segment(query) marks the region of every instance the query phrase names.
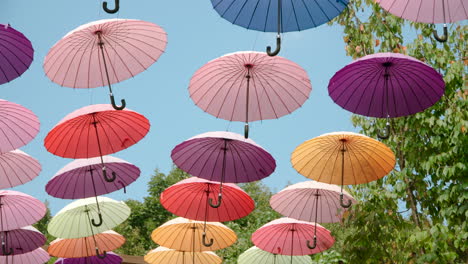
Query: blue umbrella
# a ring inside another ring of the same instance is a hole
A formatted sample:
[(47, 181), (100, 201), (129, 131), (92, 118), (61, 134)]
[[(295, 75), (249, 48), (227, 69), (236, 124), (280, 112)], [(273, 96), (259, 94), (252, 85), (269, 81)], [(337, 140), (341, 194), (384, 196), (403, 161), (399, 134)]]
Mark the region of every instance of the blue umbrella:
[(330, 21), (341, 13), (347, 6), (349, 0), (211, 0), (214, 9), (224, 18), (232, 23), (240, 26), (249, 29), (267, 32), (277, 32), (277, 47), (275, 51), (271, 53), (271, 47), (267, 47), (267, 54), (273, 57), (279, 53), (281, 45), (281, 37), (279, 33), (303, 30), (316, 27)]

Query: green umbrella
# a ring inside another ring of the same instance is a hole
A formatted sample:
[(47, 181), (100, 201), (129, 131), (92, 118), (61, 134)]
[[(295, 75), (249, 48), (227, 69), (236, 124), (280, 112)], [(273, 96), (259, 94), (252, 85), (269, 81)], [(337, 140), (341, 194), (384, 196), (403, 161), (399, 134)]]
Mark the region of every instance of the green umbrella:
[[(71, 203), (58, 212), (55, 217), (53, 217), (48, 226), (48, 230), (51, 235), (62, 238), (78, 238), (91, 236), (96, 233), (100, 233), (111, 229), (125, 221), (130, 216), (130, 208), (123, 202), (116, 201), (106, 197), (97, 197), (98, 201), (99, 201), (100, 213), (98, 213), (98, 206), (95, 201), (94, 197), (91, 198), (81, 199)], [(91, 224), (99, 221), (100, 225)]]
[[(273, 254), (262, 250), (254, 246), (250, 248), (240, 255), (238, 259), (238, 264), (291, 264), (291, 256), (281, 255), (277, 254)], [(292, 264), (311, 264), (312, 262), (310, 256), (292, 256)]]

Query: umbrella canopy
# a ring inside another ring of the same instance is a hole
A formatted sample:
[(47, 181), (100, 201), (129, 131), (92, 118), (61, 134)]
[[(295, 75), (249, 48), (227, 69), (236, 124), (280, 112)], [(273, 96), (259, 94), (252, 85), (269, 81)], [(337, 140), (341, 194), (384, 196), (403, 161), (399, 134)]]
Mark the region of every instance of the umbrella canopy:
[[(285, 216), (299, 220), (322, 223), (331, 223), (340, 222), (345, 211), (340, 205), (338, 201), (340, 194), (340, 186), (312, 181), (305, 181), (287, 187), (271, 197), (270, 202), (271, 207), (276, 211)], [(344, 199), (352, 200), (354, 204), (356, 201), (348, 192), (344, 191)]]
[(23, 74), (30, 66), (33, 60), (34, 51), (31, 42), (21, 33), (12, 28), (10, 25), (6, 25), (0, 24), (0, 47), (2, 47), (0, 50), (0, 85), (9, 82)]
[(223, 202), (220, 207), (214, 208), (208, 205), (209, 199), (215, 200), (220, 188), (220, 183), (194, 177), (183, 180), (171, 186), (161, 193), (160, 201), (164, 208), (174, 214), (183, 217), (194, 220), (206, 221), (215, 222), (213, 221), (223, 222), (235, 220), (247, 216), (255, 207), (254, 202), (248, 194), (240, 188), (234, 184), (223, 184)]
[(14, 255), (23, 254), (34, 250), (44, 245), (46, 241), (46, 237), (40, 232), (35, 228), (31, 226), (27, 226), (22, 228), (9, 231), (0, 231), (0, 237), (3, 245), (4, 245), (7, 252), (3, 252), (3, 247), (0, 253), (0, 255), (8, 255), (12, 254)]
[(118, 255), (112, 252), (107, 252), (107, 254), (106, 258), (102, 259), (96, 256), (77, 258), (59, 258), (56, 260), (54, 264), (121, 264), (123, 259)]
[[(66, 206), (53, 217), (48, 226), (48, 230), (51, 235), (62, 238), (78, 238), (91, 236), (96, 233), (100, 233), (111, 229), (125, 221), (130, 216), (130, 208), (123, 202), (119, 202), (106, 197), (98, 197), (99, 204), (102, 217), (99, 217), (98, 209), (94, 198), (90, 198), (78, 200), (71, 203)], [(91, 224), (91, 221), (96, 222), (98, 218), (102, 224), (98, 226)]]
[(167, 222), (154, 230), (151, 235), (154, 242), (162, 246), (181, 251), (190, 251), (194, 252), (211, 251), (225, 248), (231, 246), (237, 239), (236, 233), (226, 226), (218, 222), (208, 222), (206, 228), (206, 233), (208, 237), (214, 237), (214, 243), (209, 247), (204, 246), (202, 242), (203, 238), (202, 234), (204, 222), (190, 220), (180, 217), (178, 217)]
[(86, 198), (110, 193), (126, 187), (137, 179), (140, 175), (140, 169), (124, 160), (115, 157), (105, 156), (103, 158), (107, 172), (116, 175), (117, 180), (110, 182), (106, 181), (103, 177), (99, 177), (101, 173), (102, 166), (100, 162), (100, 158), (82, 159), (76, 160), (68, 164), (57, 172), (47, 184), (46, 189), (47, 193), (52, 196), (64, 199), (75, 199)]
[(150, 251), (144, 258), (145, 262), (152, 264), (196, 264), (194, 263), (203, 264), (222, 264), (222, 259), (213, 252), (209, 251), (199, 252), (189, 252), (179, 251), (163, 247), (159, 247)]
[[(292, 259), (288, 256), (270, 253), (266, 251), (260, 249), (255, 246), (250, 248), (240, 255), (237, 264), (290, 264)], [(294, 264), (312, 264), (312, 260), (311, 260), (310, 256), (294, 256), (292, 262)]]
[(1, 99), (0, 100), (0, 121), (0, 132), (2, 135), (0, 138), (0, 153), (3, 153), (14, 150), (23, 146), (30, 142), (35, 137), (39, 131), (39, 127), (40, 125), (38, 117), (30, 110), (18, 104)]
[(41, 165), (38, 160), (35, 159), (24, 152), (20, 150), (15, 150), (4, 153), (0, 153), (0, 189), (10, 188), (27, 183), (37, 177), (41, 171)]
[(98, 248), (99, 255), (103, 251), (109, 251), (114, 250), (122, 246), (125, 242), (125, 238), (119, 234), (114, 231), (110, 230), (99, 234), (94, 235), (94, 237), (87, 237), (71, 239), (57, 239), (51, 242), (48, 248), (48, 253), (52, 256), (64, 258), (80, 258), (96, 256), (97, 255), (96, 248)]
[(1, 256), (0, 257), (0, 264), (16, 264), (14, 263), (23, 264), (43, 264), (48, 262), (50, 258), (49, 254), (43, 249), (41, 248), (37, 248), (37, 249), (31, 252), (26, 253), (17, 255)]
[(26, 194), (20, 192), (8, 190), (0, 190), (0, 231), (7, 231), (21, 228), (22, 227), (28, 226), (38, 221), (43, 218), (46, 212), (46, 206), (41, 202), (35, 198)]
[(130, 147), (139, 141), (148, 133), (150, 125), (148, 120), (143, 115), (128, 109), (118, 111), (113, 109), (112, 106), (104, 104), (86, 106), (71, 113), (65, 117), (49, 132), (44, 141), (45, 148), (53, 154), (61, 157), (77, 159), (97, 157), (114, 153)]
[[(318, 253), (328, 249), (333, 245), (335, 241), (333, 237), (331, 236), (330, 231), (315, 223), (301, 221), (290, 218), (281, 218), (272, 221), (264, 225), (252, 234), (252, 242), (259, 248), (274, 254), (279, 254), (292, 256), (305, 255), (309, 255)], [(316, 229), (316, 246), (312, 249), (308, 247), (313, 238)]]

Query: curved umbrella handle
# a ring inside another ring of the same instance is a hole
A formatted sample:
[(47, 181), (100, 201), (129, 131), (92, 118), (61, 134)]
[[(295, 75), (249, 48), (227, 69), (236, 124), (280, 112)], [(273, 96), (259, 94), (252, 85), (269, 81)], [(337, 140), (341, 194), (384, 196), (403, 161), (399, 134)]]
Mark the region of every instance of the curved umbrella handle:
[(388, 121), (386, 124), (385, 130), (384, 128), (383, 133), (380, 131), (377, 132), (377, 135), (379, 139), (388, 139), (390, 135), (390, 124)]
[(102, 225), (103, 224), (103, 220), (102, 215), (100, 212), (98, 214), (99, 222), (97, 222), (96, 224), (95, 219), (92, 219), (91, 221), (93, 226), (98, 227)]
[(350, 200), (349, 199), (347, 204), (344, 204), (344, 194), (341, 193), (340, 196), (340, 205), (344, 208), (348, 208), (352, 205), (352, 201)]
[(13, 254), (13, 249), (11, 248), (10, 247), (8, 252), (6, 248), (7, 248), (6, 245), (2, 245), (2, 255), (8, 256)]
[(202, 242), (205, 247), (210, 247), (212, 246), (214, 242), (213, 238), (211, 238), (209, 243), (206, 242), (206, 234), (207, 233), (203, 232), (202, 237)]
[(114, 172), (111, 173), (112, 175), (113, 176), (109, 178), (107, 175), (107, 171), (105, 167), (102, 168), (103, 176), (106, 182), (114, 182), (117, 177), (116, 173)]
[(120, 6), (119, 5), (120, 0), (119, 2), (119, 0), (115, 0), (115, 5), (114, 9), (110, 9), (109, 10), (108, 5), (106, 1), (103, 2), (103, 7), (104, 11), (110, 14), (113, 14), (119, 11)]
[(117, 106), (115, 102), (115, 99), (113, 94), (111, 94), (110, 97), (112, 107), (116, 110), (121, 110), (125, 109), (126, 105), (126, 103), (125, 99), (121, 99), (121, 106)]
[(271, 48), (272, 47), (268, 46), (267, 45), (266, 52), (269, 56), (275, 56), (280, 52), (281, 46), (281, 37), (278, 35), (276, 39), (276, 43), (277, 47), (276, 47), (275, 51), (271, 52)]
[(310, 249), (315, 249), (317, 245), (317, 239), (315, 235), (313, 241), (313, 245), (310, 245), (310, 240), (307, 240), (307, 247)]
[(102, 256), (99, 252), (99, 250), (100, 249), (96, 248), (96, 256), (100, 259), (105, 259), (107, 255), (107, 252), (105, 251), (104, 250)]
[(435, 39), (439, 42), (443, 43), (447, 41), (448, 39), (448, 32), (447, 27), (444, 23), (443, 31), (443, 35), (440, 37), (439, 38), (438, 34), (436, 30), (433, 30), (433, 35)]
[[(126, 194), (126, 187), (122, 181), (121, 180), (117, 180), (119, 181), (117, 182), (123, 186), (124, 193)], [(113, 176), (117, 176), (115, 175), (113, 174)]]
[(247, 122), (244, 127), (244, 138), (247, 139), (248, 139), (249, 135), (249, 125)]
[(218, 195), (218, 200), (217, 204), (213, 204), (213, 199), (211, 198), (209, 198), (208, 203), (209, 201), (209, 205), (213, 208), (219, 208), (221, 206), (222, 200), (222, 195), (220, 192)]

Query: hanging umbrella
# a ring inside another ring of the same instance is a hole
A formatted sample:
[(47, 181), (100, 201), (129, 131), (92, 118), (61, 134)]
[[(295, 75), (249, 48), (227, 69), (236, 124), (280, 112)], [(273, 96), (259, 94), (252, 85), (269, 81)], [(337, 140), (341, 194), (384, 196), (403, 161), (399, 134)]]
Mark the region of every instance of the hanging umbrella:
[(433, 32), (435, 39), (441, 42), (446, 42), (448, 38), (447, 23), (451, 23), (468, 19), (468, 2), (464, 0), (388, 0), (376, 0), (382, 8), (394, 15), (411, 21), (431, 24), (444, 23), (444, 35), (440, 38), (435, 29)]
[(8, 190), (0, 190), (0, 231), (7, 231), (21, 228), (22, 227), (28, 226), (38, 221), (43, 218), (46, 212), (46, 206), (41, 202), (35, 198), (26, 194), (20, 192)]
[(73, 202), (67, 205), (54, 216), (48, 225), (48, 230), (51, 235), (62, 238), (78, 238), (91, 236), (96, 233), (100, 233), (111, 229), (125, 221), (130, 216), (130, 208), (123, 202), (119, 202), (106, 197), (98, 197), (99, 204), (96, 204), (94, 198), (81, 199)]
[[(255, 246), (250, 248), (241, 254), (238, 259), (238, 264), (289, 264), (291, 257), (286, 255), (274, 254), (268, 252), (260, 249)], [(311, 260), (310, 256), (294, 256), (292, 263), (295, 264), (312, 264), (312, 260)]]
[(143, 71), (156, 62), (165, 49), (167, 41), (166, 33), (161, 27), (149, 22), (131, 19), (105, 19), (83, 25), (70, 32), (52, 47), (44, 60), (44, 70), (47, 76), (54, 82), (62, 86), (76, 88), (91, 88), (108, 86), (112, 105), (117, 111), (125, 108), (125, 100), (121, 100), (122, 105), (118, 107), (115, 103), (111, 85), (130, 78)]
[(0, 47), (2, 47), (0, 50), (0, 85), (9, 82), (23, 74), (29, 67), (33, 60), (34, 51), (31, 42), (21, 33), (12, 28), (9, 24), (7, 25), (0, 24)]
[(276, 169), (276, 163), (273, 157), (265, 150), (250, 139), (246, 139), (240, 135), (230, 132), (208, 132), (191, 138), (178, 145), (172, 150), (171, 157), (174, 162), (179, 168), (192, 175), (209, 180), (221, 182), (220, 189), (218, 196), (218, 201), (216, 205), (209, 203), (213, 207), (221, 206), (222, 196), (222, 186), (223, 182), (234, 183), (250, 182), (260, 180), (270, 175)]
[(37, 249), (31, 252), (26, 253), (17, 255), (1, 256), (0, 257), (0, 264), (16, 264), (14, 263), (21, 264), (43, 264), (48, 262), (50, 258), (49, 254), (43, 249), (41, 248), (37, 248)]
[(204, 221), (203, 245), (208, 246), (214, 242), (212, 238), (210, 243), (205, 240), (206, 236), (205, 231), (207, 221), (214, 222), (222, 222), (231, 221), (245, 217), (255, 208), (254, 202), (250, 196), (240, 188), (234, 184), (223, 184), (224, 198), (224, 202), (218, 207), (212, 207), (208, 204), (217, 198), (216, 197), (220, 190), (221, 185), (219, 182), (215, 182), (195, 177), (191, 177), (183, 180), (171, 186), (161, 193), (160, 203), (164, 206), (165, 209), (174, 214), (180, 216), (193, 220)]
[(96, 256), (101, 259), (104, 257), (107, 261), (107, 251), (114, 250), (122, 246), (125, 242), (125, 238), (121, 235), (111, 230), (101, 233), (86, 237), (70, 239), (57, 239), (51, 242), (47, 252), (52, 256), (64, 258), (82, 258)]
[(41, 165), (37, 160), (20, 150), (14, 150), (4, 153), (0, 153), (0, 189), (9, 188), (24, 184), (32, 180), (39, 175), (41, 169)]
[(163, 247), (159, 247), (150, 251), (144, 258), (145, 262), (152, 264), (193, 264), (197, 263), (202, 264), (222, 264), (222, 259), (213, 252), (209, 251), (199, 252), (191, 252), (179, 251)]
[(346, 208), (352, 204), (350, 199), (347, 204), (343, 203), (344, 196), (343, 191), (343, 185), (353, 185), (366, 183), (380, 179), (389, 173), (394, 168), (396, 161), (395, 156), (391, 149), (384, 144), (367, 136), (350, 132), (335, 132), (325, 134), (307, 141), (298, 146), (293, 152), (291, 156), (291, 161), (292, 165), (299, 173), (308, 178), (324, 183), (341, 185), (340, 204)]
[[(74, 161), (68, 164), (57, 172), (50, 181), (46, 184), (46, 190), (48, 194), (54, 197), (65, 199), (78, 199), (91, 197), (110, 193), (118, 190), (124, 188), (133, 182), (140, 176), (140, 169), (124, 160), (115, 157), (107, 156), (103, 156), (104, 165), (109, 173), (116, 176), (118, 175), (119, 179), (112, 182), (107, 182), (103, 177), (97, 177), (102, 166), (100, 162), (100, 158), (80, 159)], [(89, 188), (90, 185), (94, 188)]]
[(4, 153), (16, 149), (25, 145), (31, 141), (38, 133), (40, 124), (37, 116), (30, 110), (18, 104), (1, 99), (0, 100), (0, 121), (0, 132), (2, 135), (0, 138), (0, 153)]
[(107, 255), (105, 259), (100, 259), (99, 257), (95, 256), (88, 257), (74, 258), (58, 258), (55, 262), (54, 264), (121, 264), (123, 260), (120, 256), (112, 252), (107, 252)]
[[(291, 185), (271, 197), (270, 202), (271, 207), (276, 211), (285, 216), (299, 220), (322, 223), (331, 223), (340, 222), (345, 211), (340, 205), (337, 198), (340, 196), (340, 186), (312, 181), (307, 181)], [(343, 199), (350, 200), (354, 203), (356, 202), (352, 196), (347, 191), (343, 190), (344, 195)]]
[(351, 63), (339, 71), (331, 78), (328, 88), (329, 94), (333, 101), (345, 109), (354, 113), (366, 116), (382, 118), (387, 118), (386, 132), (378, 137), (388, 138), (390, 127), (389, 118), (411, 115), (423, 111), (436, 103), (444, 95), (445, 84), (442, 76), (430, 66), (412, 57), (395, 53), (378, 53), (363, 57)]
[(245, 122), (245, 137), (248, 138), (248, 123), (259, 120), (276, 119), (292, 112), (303, 105), (308, 98), (312, 88), (309, 78), (305, 70), (296, 63), (281, 57), (272, 58), (261, 52), (237, 52), (225, 55), (209, 62), (198, 70), (193, 76), (189, 85), (190, 96), (197, 106), (206, 112), (218, 118), (233, 121), (240, 121)]
[(46, 241), (46, 237), (40, 232), (35, 228), (31, 226), (28, 226), (13, 230), (7, 231), (0, 231), (0, 237), (2, 246), (2, 250), (0, 251), (0, 255), (14, 255), (23, 254), (34, 250), (44, 245)]
[(349, 0), (324, 0), (306, 1), (284, 0), (247, 0), (243, 1), (229, 0), (211, 0), (213, 7), (218, 13), (222, 17), (232, 23), (248, 29), (266, 32), (277, 32), (277, 47), (275, 51), (271, 52), (271, 47), (267, 47), (267, 54), (273, 57), (279, 53), (281, 45), (281, 33), (286, 32), (299, 31), (316, 27), (328, 22), (340, 14), (345, 9), (348, 4)]

